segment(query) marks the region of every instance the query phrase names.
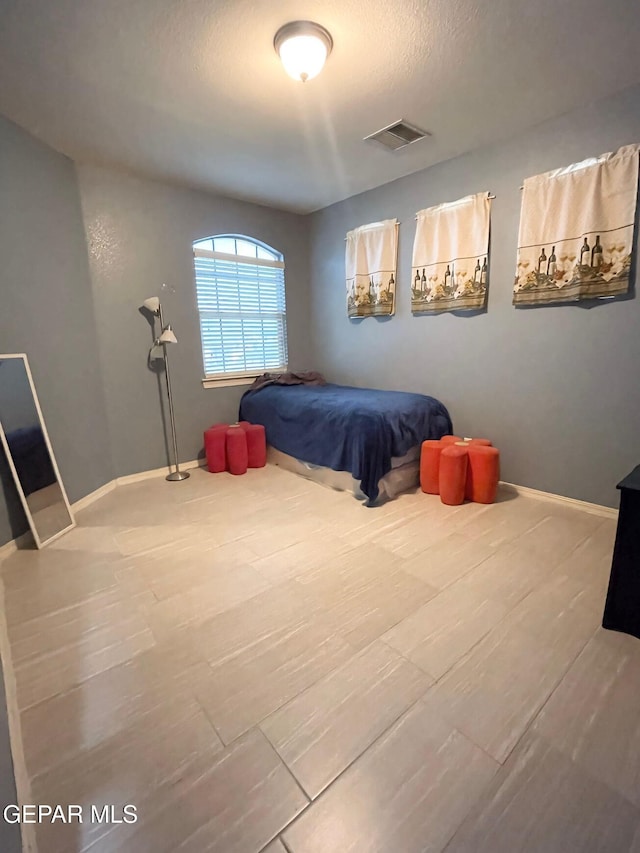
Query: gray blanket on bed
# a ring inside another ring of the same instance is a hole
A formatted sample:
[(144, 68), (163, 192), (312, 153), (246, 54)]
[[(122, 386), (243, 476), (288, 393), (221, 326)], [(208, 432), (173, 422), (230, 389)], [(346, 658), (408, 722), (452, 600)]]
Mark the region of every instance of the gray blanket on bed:
[(322, 386), (327, 384), (323, 375), (315, 371), (303, 371), (300, 372), (265, 373), (255, 379), (254, 383), (250, 386), (249, 390), (254, 391), (269, 385), (318, 385)]

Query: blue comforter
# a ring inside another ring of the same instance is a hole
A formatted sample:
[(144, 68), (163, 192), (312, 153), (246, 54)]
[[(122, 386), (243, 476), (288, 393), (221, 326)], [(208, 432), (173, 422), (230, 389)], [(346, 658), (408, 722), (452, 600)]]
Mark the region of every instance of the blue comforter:
[(427, 439), (437, 439), (452, 432), (452, 423), (448, 412), (442, 403), (431, 397), (413, 393), (367, 389), (328, 384), (323, 386), (295, 385), (271, 385), (247, 392), (243, 395), (240, 406), (240, 419), (265, 425), (267, 442), (277, 449), (306, 462), (340, 471), (349, 471), (361, 484), (362, 490), (372, 503), (378, 496), (378, 482), (391, 468), (391, 457), (404, 455), (415, 445)]

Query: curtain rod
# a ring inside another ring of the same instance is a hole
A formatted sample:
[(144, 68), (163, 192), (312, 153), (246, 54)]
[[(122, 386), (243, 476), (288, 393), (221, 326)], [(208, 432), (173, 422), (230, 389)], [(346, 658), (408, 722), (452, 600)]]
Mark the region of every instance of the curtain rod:
[[(440, 205), (436, 205), (436, 207), (441, 206), (445, 207), (448, 206), (454, 206), (460, 202), (450, 202), (448, 203), (443, 203)], [(490, 201), (496, 198), (496, 195), (488, 192), (487, 197)], [(413, 218), (417, 221), (419, 217), (417, 215)], [(458, 201), (462, 202), (464, 200), (462, 199)]]
[[(490, 200), (496, 199), (496, 195), (494, 194), (489, 193), (486, 197)], [(401, 223), (400, 221), (396, 220), (395, 224), (398, 228)], [(414, 220), (416, 220), (419, 218), (415, 215)], [(347, 241), (347, 237), (345, 237), (344, 240)], [(520, 187), (521, 190), (524, 187)], [(352, 229), (355, 230), (357, 229)]]
[[(394, 223), (394, 224), (397, 230), (398, 228), (401, 223), (400, 221), (396, 219)], [(348, 239), (347, 235), (346, 237), (345, 235), (344, 241), (346, 242)], [(353, 229), (350, 230), (355, 231), (359, 229), (357, 228)]]

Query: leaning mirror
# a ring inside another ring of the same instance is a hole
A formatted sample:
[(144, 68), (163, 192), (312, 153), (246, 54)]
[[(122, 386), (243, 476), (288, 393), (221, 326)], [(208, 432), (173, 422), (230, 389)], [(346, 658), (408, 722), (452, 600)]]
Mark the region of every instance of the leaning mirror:
[(41, 548), (75, 525), (70, 506), (61, 480), (40, 407), (26, 354), (0, 355), (0, 437), (37, 547)]

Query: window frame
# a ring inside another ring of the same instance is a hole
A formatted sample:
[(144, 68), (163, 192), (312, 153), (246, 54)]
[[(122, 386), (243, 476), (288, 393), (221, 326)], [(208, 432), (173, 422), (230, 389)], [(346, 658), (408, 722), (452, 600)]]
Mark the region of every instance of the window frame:
[[(201, 381), (204, 388), (226, 387), (250, 384), (268, 368), (234, 373), (207, 374), (205, 367), (205, 356), (202, 335), (202, 314), (198, 305), (198, 287), (195, 261), (197, 257), (201, 257), (237, 263), (281, 269), (284, 304), (284, 310), (279, 316), (283, 318), (284, 328), (284, 344), (287, 363), (277, 369), (288, 370), (288, 346), (286, 298), (286, 284), (284, 276), (285, 263), (283, 254), (277, 250), (257, 239), (247, 235), (235, 234), (217, 234), (209, 237), (202, 238), (193, 242), (192, 247), (194, 262), (194, 282), (196, 290), (196, 303), (198, 315), (200, 342), (200, 348), (204, 375)], [(215, 241), (221, 239), (231, 239), (251, 244), (256, 247), (256, 257), (241, 254), (215, 251)], [(214, 250), (198, 248), (198, 245), (210, 241)], [(270, 254), (271, 258), (258, 257), (258, 248)]]

